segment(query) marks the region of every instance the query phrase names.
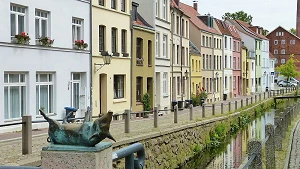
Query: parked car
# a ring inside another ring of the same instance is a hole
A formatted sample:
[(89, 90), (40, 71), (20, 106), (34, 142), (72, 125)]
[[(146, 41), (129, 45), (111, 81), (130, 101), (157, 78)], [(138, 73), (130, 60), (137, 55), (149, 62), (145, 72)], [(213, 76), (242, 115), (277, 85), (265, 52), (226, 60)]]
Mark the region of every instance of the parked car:
[(295, 82), (288, 81), (284, 80), (280, 80), (282, 81), (279, 81), (278, 86), (283, 87), (293, 87), (297, 86), (297, 83)]

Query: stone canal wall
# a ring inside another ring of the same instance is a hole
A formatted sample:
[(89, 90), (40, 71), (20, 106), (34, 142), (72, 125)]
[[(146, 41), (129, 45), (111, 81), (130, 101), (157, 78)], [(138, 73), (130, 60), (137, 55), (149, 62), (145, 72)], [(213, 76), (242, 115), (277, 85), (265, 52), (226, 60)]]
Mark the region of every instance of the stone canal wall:
[[(188, 124), (175, 128), (170, 129), (159, 132), (155, 132), (145, 135), (118, 142), (113, 145), (113, 151), (127, 146), (136, 142), (140, 142), (144, 145), (146, 152), (146, 157), (145, 168), (153, 169), (154, 168), (158, 169), (159, 168), (164, 169), (171, 168), (175, 168), (182, 164), (187, 160), (194, 155), (194, 151), (195, 147), (201, 150), (207, 145), (209, 139), (209, 133), (217, 124), (222, 123), (229, 125), (232, 124), (240, 124), (241, 122), (239, 120), (242, 114), (246, 114), (250, 117), (254, 117), (256, 108), (262, 105), (269, 106), (273, 103), (273, 99), (271, 98), (255, 105), (239, 112), (214, 118)], [(124, 160), (113, 162), (113, 168), (118, 169), (124, 169)]]

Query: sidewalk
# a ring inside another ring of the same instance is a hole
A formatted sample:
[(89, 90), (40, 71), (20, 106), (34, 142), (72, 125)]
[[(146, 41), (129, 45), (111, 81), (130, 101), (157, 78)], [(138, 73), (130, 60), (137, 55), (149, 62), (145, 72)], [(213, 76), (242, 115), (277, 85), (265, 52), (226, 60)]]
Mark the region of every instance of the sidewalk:
[[(124, 140), (131, 138), (134, 136), (156, 132), (162, 131), (162, 130), (174, 127), (179, 126), (202, 119), (202, 106), (193, 107), (193, 121), (189, 121), (189, 109), (185, 109), (178, 112), (178, 124), (173, 123), (174, 117), (172, 112), (158, 117), (158, 128), (154, 128), (153, 125), (154, 124), (153, 117), (137, 119), (130, 122), (130, 133), (124, 133), (125, 128), (124, 121), (113, 121), (110, 128), (110, 131), (112, 135), (118, 142)], [(0, 148), (1, 150), (0, 154), (1, 158), (0, 161), (0, 165), (23, 165), (32, 161), (40, 161), (40, 154), (42, 147), (49, 145), (46, 140), (48, 136), (47, 133), (47, 129), (42, 129), (37, 131), (33, 131), (32, 146), (32, 154), (28, 155), (22, 155), (21, 152), (22, 145), (21, 138), (21, 132), (15, 133), (6, 133), (0, 135)], [(216, 104), (216, 109), (215, 115), (221, 114), (221, 109), (219, 105), (224, 102), (224, 113), (229, 112), (225, 105), (230, 102), (233, 103), (236, 101), (240, 101), (237, 108), (241, 108), (240, 100), (243, 99), (244, 101), (244, 105), (246, 105), (246, 98), (254, 97), (254, 94), (249, 96), (241, 96), (236, 98), (232, 98), (225, 101), (222, 101)], [(207, 107), (205, 107), (205, 118), (212, 116), (211, 104), (207, 104)], [(231, 110), (236, 109), (232, 103)], [(264, 99), (262, 94), (262, 100)], [(112, 141), (110, 140), (104, 140), (107, 141)], [(249, 104), (251, 103), (249, 100)]]

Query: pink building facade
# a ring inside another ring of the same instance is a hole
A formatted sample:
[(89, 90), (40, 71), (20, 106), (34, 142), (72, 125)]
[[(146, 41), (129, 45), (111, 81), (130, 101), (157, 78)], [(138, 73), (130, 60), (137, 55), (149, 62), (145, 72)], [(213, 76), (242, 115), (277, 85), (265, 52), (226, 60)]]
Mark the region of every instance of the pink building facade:
[(241, 39), (239, 35), (235, 26), (230, 25), (229, 28), (233, 37), (233, 82), (233, 96), (236, 97), (240, 95), (242, 95), (242, 78), (241, 71), (242, 67), (241, 52)]

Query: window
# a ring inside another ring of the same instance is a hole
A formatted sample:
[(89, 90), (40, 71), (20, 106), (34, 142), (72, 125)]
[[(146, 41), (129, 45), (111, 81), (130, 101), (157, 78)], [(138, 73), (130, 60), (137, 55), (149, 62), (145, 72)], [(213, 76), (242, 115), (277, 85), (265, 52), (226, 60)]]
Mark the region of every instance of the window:
[(215, 37), (213, 41), (214, 45), (213, 47), (216, 48), (216, 39)]
[(278, 54), (278, 50), (276, 48), (274, 51), (274, 54)]
[(155, 43), (156, 47), (156, 57), (159, 57), (160, 55), (160, 49), (159, 51), (160, 47), (159, 49), (160, 45), (159, 41), (160, 42), (159, 38), (160, 34), (158, 33), (156, 33), (156, 40), (155, 38), (156, 42), (155, 41), (156, 45)]
[(211, 42), (212, 38), (210, 36), (209, 38), (209, 47), (211, 47)]
[(36, 112), (38, 116), (40, 114), (38, 109), (43, 109), (45, 114), (49, 113), (53, 113), (53, 83), (53, 74), (36, 74)]
[(231, 66), (232, 62), (232, 56), (230, 56), (229, 64), (229, 68), (232, 68), (232, 64)]
[(285, 44), (285, 40), (281, 40), (281, 44)]
[(254, 70), (254, 63), (252, 61), (252, 68), (251, 66), (253, 72)]
[(183, 80), (182, 83), (182, 94), (185, 95), (185, 80)]
[(81, 40), (83, 39), (82, 34), (82, 28), (83, 20), (74, 18), (72, 20), (72, 38), (73, 42), (72, 40), (73, 44), (74, 44), (76, 40)]
[(278, 32), (276, 32), (276, 36), (278, 36)]
[(230, 44), (230, 49), (232, 49), (232, 39), (230, 37), (229, 46)]
[(125, 12), (125, 8), (126, 10), (125, 6), (126, 4), (125, 0), (121, 0), (121, 11), (124, 12)]
[(115, 53), (117, 52), (117, 29), (116, 28), (112, 28), (111, 32), (111, 36), (112, 40), (111, 38), (112, 42), (111, 41), (112, 44), (112, 52)]
[(100, 53), (101, 51), (105, 51), (105, 26), (99, 25), (99, 49)]
[(227, 56), (225, 54), (224, 65), (225, 63), (224, 68), (227, 68)]
[[(143, 57), (143, 39), (141, 38), (137, 38), (136, 45), (136, 57), (140, 59), (144, 58)], [(138, 64), (140, 64), (144, 63), (141, 61), (142, 62)]]
[(233, 89), (236, 89), (236, 76), (233, 76)]
[(206, 47), (208, 47), (208, 37), (206, 35)]
[(81, 74), (79, 73), (72, 73), (71, 88), (71, 106), (77, 108), (79, 108), (79, 103), (80, 95), (80, 91), (79, 93), (81, 86)]
[(285, 59), (281, 59), (281, 64), (284, 64), (285, 63)]
[(237, 62), (237, 69), (240, 69), (240, 63), (241, 65), (240, 60), (240, 58), (236, 58), (238, 59)]
[(235, 40), (233, 43), (233, 51), (237, 51), (236, 42)]
[(225, 83), (224, 81), (225, 85), (225, 89), (227, 89), (227, 76), (225, 76)]
[(186, 21), (186, 22), (186, 37), (188, 38), (189, 37), (188, 32), (189, 34), (188, 21)]
[(290, 40), (290, 44), (295, 44), (295, 40)]
[(184, 23), (185, 25), (184, 19), (182, 19), (181, 24), (181, 29), (182, 33), (181, 33), (184, 38), (185, 36), (185, 28), (184, 30), (185, 26)]
[(236, 57), (233, 57), (233, 69), (236, 69)]
[(117, 99), (124, 98), (124, 87), (125, 75), (114, 75), (114, 99)]
[[(192, 68), (191, 66), (193, 72), (194, 70), (194, 59), (192, 59)], [(197, 60), (196, 63), (197, 65)], [(196, 69), (197, 71), (197, 66)]]
[(150, 40), (148, 40), (148, 66), (152, 66), (152, 41)]
[[(190, 66), (189, 63), (190, 58), (189, 57), (189, 48), (186, 48), (186, 66)], [(200, 63), (200, 61), (198, 62)], [(200, 64), (199, 65), (200, 68)]]
[(127, 35), (127, 31), (123, 29), (121, 32), (121, 43), (122, 51), (120, 52), (125, 53), (127, 52), (126, 49), (127, 48), (126, 43)]
[(206, 55), (206, 69), (210, 69), (209, 68), (208, 64), (209, 66), (208, 62), (209, 64), (208, 59), (208, 55)]
[(181, 80), (180, 82), (180, 77), (177, 77), (177, 95), (180, 95), (181, 94), (180, 90), (181, 92), (180, 88), (180, 86)]
[(35, 11), (35, 33), (36, 43), (38, 43), (38, 38), (43, 37), (48, 37), (48, 14), (49, 16), (48, 12), (38, 11), (39, 10)]
[(240, 51), (240, 44), (241, 43), (237, 42), (238, 46), (237, 47), (237, 51)]
[(205, 69), (205, 54), (203, 54), (202, 59), (203, 60), (202, 65), (202, 69)]
[(212, 56), (210, 54), (209, 59), (210, 64), (209, 65), (210, 69), (212, 69)]
[(4, 119), (10, 119), (19, 118), (26, 113), (26, 87), (25, 74), (4, 74)]
[(282, 49), (281, 52), (281, 54), (285, 54), (285, 49)]
[(277, 45), (278, 44), (278, 40), (274, 40), (274, 45)]
[(205, 46), (205, 36), (202, 36), (202, 46)]
[(166, 21), (167, 17), (167, 0), (163, 0), (163, 5), (162, 3), (163, 7), (163, 19), (165, 19)]
[(99, 1), (99, 5), (104, 6), (105, 5), (104, 1), (105, 3), (105, 0), (99, 0), (98, 3)]
[(219, 39), (217, 39), (217, 47), (215, 48), (219, 48)]
[(111, 9), (116, 9), (116, 0), (111, 0)]
[(181, 51), (181, 55), (182, 59), (181, 57), (182, 63), (180, 64), (185, 65), (185, 49), (186, 48), (182, 47)]
[(225, 40), (225, 44), (223, 45), (225, 45), (225, 49), (227, 49), (227, 38), (226, 36), (224, 42)]
[(163, 57), (167, 58), (167, 35), (163, 35)]
[(177, 45), (177, 64), (179, 65), (180, 64), (179, 51), (179, 45)]
[(13, 5), (11, 5), (10, 8), (10, 13), (11, 31), (11, 36), (13, 39), (16, 34), (22, 34), (20, 33), (25, 32), (25, 14), (26, 8), (21, 6)]
[(167, 81), (168, 77), (168, 73), (166, 72), (164, 72), (163, 75), (163, 93), (164, 95), (168, 95), (167, 88), (168, 90), (168, 85)]
[(142, 84), (143, 78), (141, 77), (137, 77), (136, 80), (136, 102), (141, 102), (142, 100), (142, 92), (143, 94), (142, 89)]

